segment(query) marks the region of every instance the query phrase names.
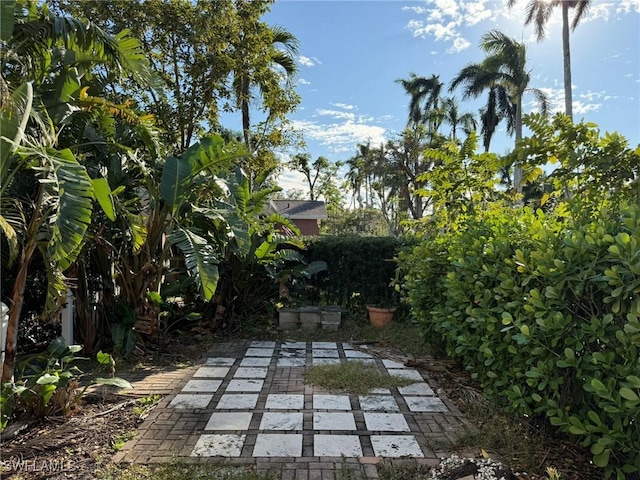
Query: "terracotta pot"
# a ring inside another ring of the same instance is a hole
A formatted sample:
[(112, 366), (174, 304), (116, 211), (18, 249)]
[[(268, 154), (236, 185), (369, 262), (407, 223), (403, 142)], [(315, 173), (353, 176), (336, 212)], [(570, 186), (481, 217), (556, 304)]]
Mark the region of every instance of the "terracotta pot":
[(393, 319), (396, 308), (383, 308), (371, 306), (367, 306), (370, 321), (373, 326), (378, 327), (385, 327), (389, 325)]

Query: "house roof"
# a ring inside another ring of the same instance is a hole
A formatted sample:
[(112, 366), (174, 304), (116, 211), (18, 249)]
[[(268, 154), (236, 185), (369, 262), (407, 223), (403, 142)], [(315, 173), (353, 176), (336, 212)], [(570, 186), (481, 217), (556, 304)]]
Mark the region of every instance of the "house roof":
[(291, 219), (324, 219), (328, 218), (326, 207), (324, 201), (296, 200), (272, 200), (271, 202), (279, 214), (280, 214)]

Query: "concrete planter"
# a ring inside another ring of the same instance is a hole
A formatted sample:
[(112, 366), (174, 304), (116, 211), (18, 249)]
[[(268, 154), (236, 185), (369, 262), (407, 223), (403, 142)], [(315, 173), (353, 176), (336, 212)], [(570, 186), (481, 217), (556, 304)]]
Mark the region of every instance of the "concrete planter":
[(278, 330), (290, 330), (295, 329), (299, 327), (300, 320), (299, 315), (299, 309), (290, 307), (286, 307), (278, 310), (279, 317), (278, 326)]
[(321, 307), (311, 306), (313, 307), (300, 307), (300, 321), (302, 328), (316, 328), (320, 326), (321, 322)]
[(323, 329), (336, 330), (340, 327), (341, 323), (341, 307), (337, 306), (327, 306), (322, 308), (321, 315), (321, 323)]

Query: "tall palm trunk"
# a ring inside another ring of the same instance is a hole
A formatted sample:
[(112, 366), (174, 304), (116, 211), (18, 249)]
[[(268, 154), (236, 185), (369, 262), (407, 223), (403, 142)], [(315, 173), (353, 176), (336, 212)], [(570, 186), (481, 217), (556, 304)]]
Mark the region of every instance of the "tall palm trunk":
[(251, 152), (250, 123), (249, 99), (250, 91), (249, 79), (245, 76), (241, 80), (241, 107), (242, 123), (243, 133), (245, 145), (247, 152)]
[(569, 13), (569, 1), (562, 1), (562, 33), (563, 55), (564, 79), (565, 114), (573, 121), (572, 106), (572, 92), (570, 46)]
[[(515, 117), (514, 121), (515, 133), (515, 142), (516, 148), (522, 137), (522, 95), (519, 95), (515, 100)], [(514, 187), (518, 193), (522, 193), (522, 169), (517, 162), (514, 166)]]

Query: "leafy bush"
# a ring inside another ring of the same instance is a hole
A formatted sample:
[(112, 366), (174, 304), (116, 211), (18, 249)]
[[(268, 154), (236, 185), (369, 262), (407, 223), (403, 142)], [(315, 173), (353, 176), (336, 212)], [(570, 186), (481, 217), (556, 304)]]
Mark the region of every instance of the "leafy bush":
[(583, 210), (559, 207), (554, 216), (527, 209), (520, 211), (495, 205), (420, 244), (410, 252), (399, 254), (399, 267), (404, 273), (404, 293), (427, 338), (435, 340), (470, 370), (488, 395), (503, 403), (511, 410), (528, 415), (544, 415), (563, 432), (575, 435), (592, 451), (594, 463), (621, 479), (640, 470), (640, 430), (637, 423), (640, 401), (640, 207), (603, 208), (594, 217), (582, 216)]
[(313, 300), (329, 304), (338, 304), (351, 309), (363, 308), (367, 304), (390, 305), (400, 305), (400, 296), (390, 285), (395, 276), (396, 264), (394, 257), (409, 241), (393, 237), (315, 237), (308, 241), (306, 257), (309, 261), (326, 261), (328, 272), (313, 279), (310, 283), (315, 290)]
[(15, 382), (3, 384), (0, 396), (0, 430), (4, 429), (10, 419), (18, 417), (31, 418), (38, 418), (66, 413), (80, 400), (90, 384), (112, 385), (120, 388), (132, 387), (127, 381), (115, 376), (115, 363), (111, 355), (99, 352), (97, 358), (99, 364), (108, 366), (111, 378), (96, 378), (80, 389), (80, 382), (83, 372), (74, 364), (81, 358), (74, 355), (83, 348), (78, 345), (67, 346), (63, 338), (58, 336), (49, 346), (45, 352), (28, 356), (20, 363)]

